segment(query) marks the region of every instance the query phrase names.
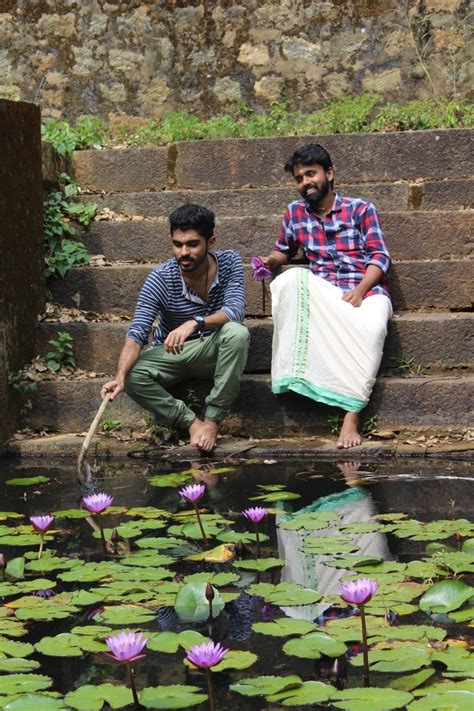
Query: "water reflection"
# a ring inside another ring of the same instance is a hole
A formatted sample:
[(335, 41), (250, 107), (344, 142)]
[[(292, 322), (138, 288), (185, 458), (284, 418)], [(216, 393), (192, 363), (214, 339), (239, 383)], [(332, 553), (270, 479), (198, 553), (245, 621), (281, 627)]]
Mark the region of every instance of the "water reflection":
[[(314, 590), (325, 596), (337, 594), (340, 580), (350, 572), (345, 569), (329, 567), (325, 565), (329, 558), (325, 555), (304, 553), (303, 548), (305, 538), (334, 535), (334, 529), (326, 528), (312, 531), (283, 529), (279, 524), (289, 521), (303, 514), (330, 512), (335, 513), (339, 516), (338, 525), (371, 522), (374, 515), (378, 513), (373, 497), (369, 490), (359, 484), (359, 476), (360, 462), (340, 462), (336, 465), (343, 475), (347, 486), (343, 491), (320, 497), (307, 506), (291, 512), (288, 504), (282, 507), (276, 518), (277, 528), (278, 556), (287, 562), (281, 572), (281, 581), (297, 583)], [(374, 557), (385, 560), (393, 560), (389, 549), (386, 536), (380, 532), (352, 534), (354, 546), (358, 548), (357, 555)], [(320, 602), (309, 605), (286, 607), (281, 608), (287, 616), (310, 621), (316, 621), (326, 614), (332, 603)]]

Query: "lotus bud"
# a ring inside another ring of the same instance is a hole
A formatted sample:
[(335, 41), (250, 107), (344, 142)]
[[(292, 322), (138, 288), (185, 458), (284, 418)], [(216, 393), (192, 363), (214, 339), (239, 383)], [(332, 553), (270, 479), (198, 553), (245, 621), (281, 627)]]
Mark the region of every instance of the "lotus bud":
[(215, 592), (213, 586), (209, 583), (206, 585), (205, 596), (208, 601), (208, 602), (212, 602), (215, 596)]

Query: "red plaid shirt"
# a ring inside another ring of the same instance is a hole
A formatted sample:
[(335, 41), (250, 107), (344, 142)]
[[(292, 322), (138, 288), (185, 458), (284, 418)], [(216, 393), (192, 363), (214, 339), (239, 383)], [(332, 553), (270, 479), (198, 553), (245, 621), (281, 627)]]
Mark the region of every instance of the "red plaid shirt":
[(274, 249), (286, 254), (289, 260), (295, 256), (299, 247), (302, 247), (312, 272), (346, 291), (353, 289), (360, 283), (364, 276), (368, 265), (373, 264), (379, 267), (384, 273), (382, 281), (367, 292), (366, 297), (375, 294), (384, 294), (388, 296), (387, 279), (386, 275), (391, 262), (389, 254), (376, 210), (372, 203), (359, 199), (343, 197), (336, 194), (333, 205), (329, 213), (321, 218), (315, 216), (304, 199), (292, 202), (288, 206), (283, 220), (279, 238), (276, 242)]

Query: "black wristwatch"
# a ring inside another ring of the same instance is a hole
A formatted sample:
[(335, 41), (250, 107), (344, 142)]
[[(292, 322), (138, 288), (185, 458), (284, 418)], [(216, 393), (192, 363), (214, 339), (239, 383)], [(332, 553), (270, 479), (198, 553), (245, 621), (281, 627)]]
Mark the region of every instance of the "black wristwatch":
[(193, 320), (197, 323), (198, 327), (197, 329), (197, 333), (202, 336), (205, 329), (205, 318), (202, 316), (196, 315), (198, 316), (193, 316)]

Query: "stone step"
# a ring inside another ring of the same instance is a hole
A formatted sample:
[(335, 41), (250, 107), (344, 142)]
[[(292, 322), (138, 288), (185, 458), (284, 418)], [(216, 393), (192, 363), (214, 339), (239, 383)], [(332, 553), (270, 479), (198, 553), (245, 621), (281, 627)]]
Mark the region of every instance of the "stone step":
[(165, 147), (108, 149), (76, 152), (74, 156), (74, 175), (84, 189), (96, 192), (127, 192), (147, 190), (178, 189), (218, 190), (248, 186), (288, 185), (288, 176), (282, 168), (286, 158), (297, 147), (308, 142), (320, 142), (330, 151), (334, 164), (337, 183), (385, 182), (419, 179), (469, 178), (472, 174), (472, 130), (466, 129), (369, 134), (343, 134), (339, 135), (199, 141), (182, 142)]
[[(398, 314), (391, 320), (385, 345), (382, 367), (393, 368), (403, 354), (405, 364), (413, 358), (412, 369), (420, 365), (431, 370), (458, 368), (474, 368), (474, 313), (417, 313)], [(56, 338), (59, 331), (66, 331), (74, 338), (74, 351), (77, 368), (114, 375), (127, 328), (127, 323), (87, 322), (64, 323), (54, 322), (44, 322), (39, 325), (36, 352), (44, 355), (50, 348), (48, 341)], [(246, 373), (270, 372), (273, 325), (270, 318), (246, 320), (251, 336), (249, 354)]]
[[(393, 265), (390, 279), (392, 298), (395, 310), (469, 310), (473, 306), (474, 262), (465, 260), (432, 261), (400, 261)], [(122, 265), (118, 264), (108, 267), (78, 267), (71, 270), (66, 279), (53, 280), (50, 287), (54, 301), (62, 305), (94, 312), (130, 315), (135, 305), (138, 292), (144, 280), (154, 266), (149, 264)], [(246, 266), (247, 316), (264, 316), (262, 298), (262, 284), (254, 282), (251, 276), (250, 268)], [(270, 315), (270, 296), (267, 288), (267, 293), (265, 314)]]
[[(376, 414), (378, 426), (385, 428), (410, 427), (460, 427), (472, 425), (472, 397), (474, 393), (474, 375), (467, 375), (462, 377), (418, 377), (408, 378), (382, 377), (377, 380), (370, 405), (364, 415), (369, 416)], [(310, 432), (328, 428), (327, 417), (338, 411), (292, 393), (275, 397), (271, 392), (269, 375), (247, 375), (242, 378), (240, 395), (234, 404), (231, 415), (227, 420), (227, 426), (235, 433), (257, 436)], [(32, 407), (25, 416), (25, 426), (38, 430), (48, 429), (63, 432), (80, 432), (88, 429), (100, 404), (99, 393), (104, 380), (98, 378), (89, 380), (47, 381), (40, 383), (37, 393), (31, 397)], [(107, 408), (104, 418), (119, 420), (122, 426), (134, 426), (143, 416), (144, 412), (123, 393), (119, 398)], [(193, 396), (200, 398), (209, 391), (209, 383), (190, 382), (185, 384), (184, 393), (192, 391)]]
[[(392, 258), (398, 260), (435, 259), (452, 259), (468, 257), (474, 250), (474, 211), (457, 211), (432, 213), (418, 211), (414, 212), (381, 212), (381, 221)], [(111, 261), (123, 261), (141, 259), (158, 263), (171, 257), (171, 243), (168, 218), (152, 218), (140, 220), (96, 220), (82, 233), (81, 238), (91, 254), (102, 254)], [(265, 254), (270, 251), (279, 233), (282, 214), (265, 216), (225, 217), (218, 219), (216, 227), (217, 249), (235, 249), (239, 251), (243, 259), (247, 260), (257, 254)]]
[[(164, 190), (143, 192), (99, 194), (85, 194), (80, 199), (85, 202), (96, 201), (99, 206), (127, 216), (166, 217), (178, 206), (185, 203), (195, 203), (204, 205), (213, 210), (218, 218), (227, 217), (281, 214), (286, 205), (299, 197), (290, 177), (288, 187), (258, 188), (241, 188), (230, 190)], [(441, 180), (411, 183), (401, 181), (394, 183), (337, 184), (336, 189), (339, 194), (368, 200), (374, 203), (379, 211), (404, 211), (416, 209), (449, 211), (474, 208), (474, 179), (457, 180), (445, 179)]]

